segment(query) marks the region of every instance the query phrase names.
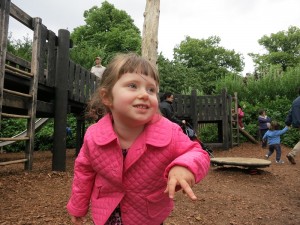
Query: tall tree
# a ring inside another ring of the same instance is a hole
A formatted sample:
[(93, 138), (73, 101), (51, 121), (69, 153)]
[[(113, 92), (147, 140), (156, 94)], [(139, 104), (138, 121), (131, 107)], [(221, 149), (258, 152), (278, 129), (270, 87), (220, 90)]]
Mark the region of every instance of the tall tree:
[(158, 65), (160, 76), (160, 91), (165, 92), (169, 91), (174, 93), (189, 94), (192, 92), (190, 91), (194, 89), (198, 90), (198, 93), (202, 93), (202, 83), (201, 78), (195, 68), (189, 68), (177, 62), (171, 61), (165, 58), (160, 54), (158, 58)]
[(125, 11), (116, 9), (114, 6), (106, 1), (105, 0), (100, 8), (95, 6), (84, 12), (84, 16), (86, 24), (75, 28), (71, 35), (71, 38), (74, 43), (74, 47), (71, 51), (71, 57), (78, 63), (88, 68), (92, 66), (95, 56), (101, 56), (103, 59), (103, 64), (107, 63), (116, 53), (123, 52), (123, 53), (130, 52), (136, 52), (140, 53), (141, 49), (141, 36), (140, 31), (134, 24), (133, 20)]
[(274, 65), (280, 65), (282, 70), (286, 71), (288, 67), (294, 67), (300, 63), (300, 29), (294, 26), (290, 26), (287, 31), (280, 31), (276, 33), (273, 33), (269, 36), (265, 35), (257, 41), (259, 44), (264, 47), (267, 52), (264, 54), (257, 54), (251, 53), (249, 54), (252, 58), (255, 64), (257, 72), (262, 72), (268, 70), (269, 66)]
[(142, 55), (147, 58), (156, 65), (157, 59), (158, 37), (159, 16), (160, 12), (160, 0), (147, 0), (146, 5), (144, 16), (143, 34), (142, 41)]
[(229, 74), (236, 74), (240, 73), (243, 69), (244, 65), (243, 58), (241, 54), (237, 53), (233, 50), (227, 50), (219, 45), (220, 41), (220, 38), (216, 36), (209, 37), (208, 39), (195, 39), (187, 36), (185, 40), (180, 43), (180, 45), (174, 48), (174, 61), (181, 63), (189, 68), (195, 68), (200, 76), (203, 83), (203, 89), (206, 94), (211, 94), (214, 88), (214, 84), (216, 80)]

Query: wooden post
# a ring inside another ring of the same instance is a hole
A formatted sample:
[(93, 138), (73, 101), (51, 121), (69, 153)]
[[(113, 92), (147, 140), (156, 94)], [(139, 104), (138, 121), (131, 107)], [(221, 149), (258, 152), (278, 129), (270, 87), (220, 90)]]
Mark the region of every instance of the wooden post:
[(7, 47), (8, 27), (9, 22), (10, 4), (10, 0), (1, 0), (0, 3), (0, 26), (1, 30), (0, 35), (0, 131), (1, 129), (1, 116), (2, 112), (3, 96), (4, 77), (5, 73), (5, 64)]
[(158, 37), (159, 16), (160, 12), (160, 0), (147, 0), (146, 3), (145, 11), (144, 16), (143, 35), (142, 40), (142, 56), (146, 57), (149, 60), (155, 65), (156, 65), (157, 59)]
[(55, 90), (55, 98), (54, 121), (54, 144), (52, 164), (52, 171), (66, 171), (66, 137), (67, 115), (68, 93), (68, 79), (69, 61), (69, 57), (70, 35), (69, 31), (60, 29), (58, 33), (58, 46), (56, 62)]
[(197, 103), (196, 105), (197, 99), (197, 94), (196, 90), (192, 90), (191, 96), (191, 100), (190, 105), (191, 103), (190, 110), (192, 111), (190, 111), (192, 119), (193, 125), (193, 129), (197, 132), (198, 132), (197, 130), (198, 126), (197, 109)]
[(76, 155), (77, 157), (79, 153), (82, 145), (83, 144), (83, 140), (85, 131), (85, 121), (83, 117), (79, 116), (77, 116), (76, 131)]
[(30, 139), (26, 143), (25, 152), (25, 156), (27, 160), (24, 165), (26, 170), (32, 170), (33, 159), (34, 145), (35, 129), (36, 111), (37, 103), (38, 85), (39, 77), (44, 75), (43, 66), (43, 50), (42, 52), (44, 42), (42, 37), (43, 29), (45, 29), (42, 24), (42, 18), (34, 18), (33, 21), (34, 32), (33, 39), (32, 49), (31, 72), (33, 75), (32, 81), (30, 83), (29, 91), (32, 96), (32, 98), (29, 103), (28, 114), (31, 117), (27, 121), (27, 136)]
[(230, 106), (229, 115), (229, 147), (232, 148), (233, 146), (234, 141), (233, 128), (233, 117), (231, 104), (232, 102), (232, 98), (231, 94), (228, 98), (228, 105)]
[(228, 120), (228, 113), (227, 96), (227, 90), (225, 89), (223, 89), (222, 94), (223, 109), (222, 109), (224, 114), (223, 115), (222, 125), (223, 129), (223, 146), (225, 150), (229, 149), (229, 137)]

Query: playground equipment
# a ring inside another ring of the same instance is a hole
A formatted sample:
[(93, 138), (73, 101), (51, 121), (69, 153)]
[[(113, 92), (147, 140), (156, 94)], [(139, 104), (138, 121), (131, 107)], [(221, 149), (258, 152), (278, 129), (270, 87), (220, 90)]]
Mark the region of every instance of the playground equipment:
[[(8, 139), (7, 141), (0, 141), (0, 147), (1, 147), (14, 143), (16, 138), (21, 138), (26, 137), (27, 133), (27, 129), (23, 131), (12, 137), (12, 139)], [(36, 132), (43, 126), (41, 125), (45, 125), (49, 118), (39, 118), (39, 119), (35, 121), (35, 132)]]
[[(0, 57), (0, 127), (2, 118), (18, 119), (22, 118), (27, 120), (27, 132), (21, 137), (0, 137), (0, 141), (23, 141), (26, 143), (25, 148), (24, 167), (27, 171), (32, 169), (35, 131), (35, 123), (36, 117), (43, 118), (54, 118), (54, 145), (52, 165), (52, 170), (65, 171), (66, 152), (66, 121), (68, 113), (74, 113), (78, 118), (78, 129), (77, 134), (82, 136), (83, 124), (82, 115), (86, 105), (86, 101), (94, 91), (96, 86), (97, 77), (81, 66), (76, 64), (69, 59), (69, 52), (71, 45), (69, 30), (59, 30), (57, 36), (43, 24), (41, 18), (33, 18), (20, 9), (9, 0), (0, 0), (0, 48), (1, 52)], [(7, 51), (8, 30), (10, 17), (15, 19), (33, 32), (32, 54), (31, 63), (8, 52)], [(78, 141), (78, 147), (81, 143), (82, 137), (77, 137)], [(13, 161), (9, 163), (18, 163)]]
[(249, 134), (246, 130), (239, 128), (239, 132), (243, 135), (250, 141), (254, 144), (259, 144), (259, 143), (253, 136)]
[(257, 174), (257, 169), (259, 168), (263, 168), (267, 167), (271, 165), (271, 161), (263, 159), (254, 158), (234, 157), (214, 157), (216, 158), (211, 158), (211, 164), (215, 166), (222, 166), (220, 167), (229, 166), (233, 166), (246, 168), (252, 174)]
[(238, 116), (233, 116), (233, 114), (236, 115), (238, 114), (238, 98), (237, 93), (234, 93), (234, 94), (233, 98), (231, 95), (231, 101), (233, 104), (233, 110), (231, 110), (231, 114), (230, 116), (231, 120), (230, 127), (231, 135), (231, 140), (232, 146), (236, 146), (239, 145), (240, 141), (239, 142), (240, 134), (241, 134), (254, 144), (258, 144), (258, 141), (244, 129), (240, 128), (239, 124), (238, 123)]

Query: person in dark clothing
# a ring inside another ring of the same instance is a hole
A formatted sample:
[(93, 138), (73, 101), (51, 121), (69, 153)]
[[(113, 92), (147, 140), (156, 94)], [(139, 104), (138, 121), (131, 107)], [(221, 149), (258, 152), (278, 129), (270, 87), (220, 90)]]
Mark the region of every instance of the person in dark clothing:
[(262, 143), (262, 148), (266, 148), (267, 146), (267, 142), (263, 141), (263, 137), (265, 134), (269, 129), (271, 121), (271, 118), (266, 115), (266, 110), (262, 109), (259, 110), (258, 122), (259, 126), (260, 136)]
[(163, 116), (170, 120), (171, 121), (175, 123), (176, 123), (181, 126), (185, 124), (186, 124), (186, 122), (185, 120), (181, 120), (175, 116), (174, 110), (172, 104), (174, 99), (174, 95), (170, 92), (167, 92), (162, 96), (161, 101), (159, 105), (160, 110)]
[[(293, 101), (292, 106), (289, 112), (285, 122), (287, 126), (291, 126), (300, 130), (300, 87), (299, 89), (299, 96)], [(290, 163), (295, 164), (296, 164), (295, 160), (296, 154), (300, 152), (300, 139), (298, 142), (293, 148), (286, 156), (290, 162)]]

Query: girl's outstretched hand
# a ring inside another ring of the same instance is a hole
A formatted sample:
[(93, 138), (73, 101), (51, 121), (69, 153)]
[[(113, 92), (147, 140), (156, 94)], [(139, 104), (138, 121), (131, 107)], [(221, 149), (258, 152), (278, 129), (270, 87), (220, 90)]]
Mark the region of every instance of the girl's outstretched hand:
[(191, 171), (184, 167), (180, 166), (174, 166), (169, 172), (168, 176), (168, 180), (167, 187), (164, 192), (165, 193), (169, 193), (169, 197), (172, 199), (174, 198), (175, 192), (181, 189), (183, 190), (183, 192), (187, 194), (192, 200), (196, 200), (197, 198), (191, 188), (195, 183), (195, 179), (193, 174)]
[(71, 215), (71, 220), (72, 224), (77, 225), (83, 225), (85, 221), (86, 220), (82, 217), (76, 217)]

